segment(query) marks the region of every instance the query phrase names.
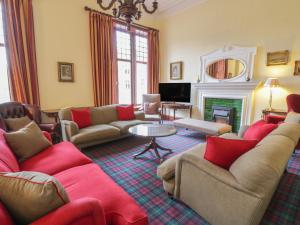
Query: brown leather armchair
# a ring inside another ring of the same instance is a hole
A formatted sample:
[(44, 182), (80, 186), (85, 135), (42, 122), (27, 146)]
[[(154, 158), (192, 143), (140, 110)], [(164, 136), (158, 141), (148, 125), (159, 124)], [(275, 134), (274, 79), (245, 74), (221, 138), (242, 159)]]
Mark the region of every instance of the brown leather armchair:
[(50, 133), (52, 137), (54, 142), (59, 142), (60, 140), (60, 125), (57, 123), (42, 123), (41, 111), (39, 107), (34, 105), (23, 104), (18, 102), (6, 102), (8, 103), (4, 103), (0, 104), (0, 129), (2, 129), (8, 132), (9, 132), (9, 130), (5, 123), (5, 119), (10, 118), (18, 118), (22, 117), (27, 116), (32, 120), (33, 120), (38, 124), (41, 129), (41, 130), (46, 131)]

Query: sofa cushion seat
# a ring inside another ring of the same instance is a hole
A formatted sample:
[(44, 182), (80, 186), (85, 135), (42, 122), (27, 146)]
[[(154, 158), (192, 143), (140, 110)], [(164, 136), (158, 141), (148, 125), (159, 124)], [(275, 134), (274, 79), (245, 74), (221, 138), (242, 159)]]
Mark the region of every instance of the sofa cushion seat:
[(72, 143), (77, 144), (82, 144), (87, 142), (91, 142), (96, 140), (110, 138), (116, 137), (120, 135), (120, 130), (117, 128), (113, 126), (107, 125), (96, 125), (81, 129), (80, 129), (78, 134), (71, 137), (71, 139)]
[(106, 174), (95, 164), (87, 164), (87, 165), (76, 167), (70, 169), (54, 175), (64, 187), (71, 201), (74, 201), (83, 197), (94, 198), (99, 199), (104, 210), (107, 224), (117, 224), (128, 225), (132, 224), (137, 225), (143, 225), (147, 224), (147, 216), (145, 213), (125, 191), (120, 187)]
[(68, 142), (63, 142), (52, 146), (20, 164), (20, 169), (23, 171), (35, 171), (45, 173), (51, 175), (73, 167), (79, 166), (91, 163), (92, 161), (78, 150), (74, 145)]
[(126, 134), (128, 133), (128, 129), (133, 126), (134, 126), (141, 124), (145, 124), (150, 123), (152, 122), (147, 122), (139, 120), (132, 120), (128, 121), (116, 121), (109, 124), (116, 127), (119, 129), (120, 129), (121, 133)]

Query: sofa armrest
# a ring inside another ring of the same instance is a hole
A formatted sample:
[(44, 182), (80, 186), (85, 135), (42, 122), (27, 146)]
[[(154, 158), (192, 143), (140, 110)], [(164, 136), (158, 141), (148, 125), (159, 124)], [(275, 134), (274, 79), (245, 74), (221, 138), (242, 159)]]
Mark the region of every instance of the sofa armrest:
[(190, 154), (183, 154), (178, 160), (175, 173), (176, 173), (176, 183), (175, 196), (179, 196), (180, 194), (180, 186), (181, 180), (182, 166), (184, 163), (189, 164), (195, 168), (195, 170), (199, 170), (199, 172), (201, 172), (226, 185), (239, 191), (244, 192), (248, 194), (253, 195), (253, 193), (242, 187), (237, 181), (231, 172), (220, 167), (210, 162), (203, 158)]
[(238, 133), (238, 137), (243, 138), (244, 135), (249, 128), (251, 126), (245, 125), (243, 127), (242, 125)]
[(157, 175), (160, 179), (165, 180), (169, 180), (173, 178), (174, 178), (175, 174), (176, 165), (178, 160), (181, 155), (182, 154), (178, 154), (168, 159), (158, 166), (157, 171)]
[(138, 120), (143, 120), (141, 121), (145, 120), (145, 115), (143, 111), (135, 111), (134, 114), (135, 114), (135, 118)]
[(61, 123), (62, 132), (63, 140), (65, 141), (69, 141), (71, 137), (79, 133), (79, 129), (77, 124), (73, 121), (66, 120), (62, 120)]
[(84, 225), (104, 225), (106, 224), (104, 212), (102, 207), (100, 204), (99, 200), (91, 198), (83, 198), (69, 203), (48, 214), (32, 223), (30, 224), (33, 225), (70, 225), (70, 224), (74, 225), (81, 224), (78, 222), (82, 220), (85, 221), (90, 221), (90, 223)]

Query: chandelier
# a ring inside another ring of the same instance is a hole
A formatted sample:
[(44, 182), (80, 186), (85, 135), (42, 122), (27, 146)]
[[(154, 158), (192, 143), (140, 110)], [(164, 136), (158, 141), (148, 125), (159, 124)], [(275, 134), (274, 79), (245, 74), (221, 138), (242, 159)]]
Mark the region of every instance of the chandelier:
[(157, 0), (155, 0), (152, 4), (152, 8), (150, 11), (145, 4), (145, 0), (110, 0), (111, 2), (106, 6), (103, 5), (103, 0), (97, 0), (97, 2), (102, 9), (104, 10), (108, 10), (112, 8), (112, 12), (114, 16), (114, 17), (118, 18), (123, 17), (125, 20), (129, 28), (130, 25), (133, 21), (133, 19), (138, 20), (141, 18), (142, 14), (142, 7), (145, 12), (152, 14), (158, 9), (158, 4)]

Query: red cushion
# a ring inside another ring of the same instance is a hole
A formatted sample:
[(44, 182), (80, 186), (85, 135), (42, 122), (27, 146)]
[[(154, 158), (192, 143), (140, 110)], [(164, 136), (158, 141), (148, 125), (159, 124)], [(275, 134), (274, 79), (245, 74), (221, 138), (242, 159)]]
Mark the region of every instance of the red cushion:
[(17, 160), (15, 156), (6, 143), (5, 139), (3, 134), (5, 133), (4, 131), (0, 129), (0, 160), (3, 164), (7, 165), (5, 166), (11, 170), (9, 171), (16, 172), (20, 171), (19, 165)]
[(260, 141), (263, 139), (270, 133), (279, 126), (276, 124), (269, 124), (266, 122), (262, 120), (255, 123), (248, 128), (243, 137), (246, 140), (256, 140)]
[(103, 207), (105, 214), (107, 224), (138, 225), (148, 225), (147, 216), (144, 210), (120, 187), (104, 172), (95, 164), (88, 164), (83, 166), (72, 168), (55, 175), (54, 175), (64, 187), (71, 201), (79, 199), (83, 197), (94, 198), (98, 199)]
[(67, 142), (63, 142), (52, 146), (20, 164), (20, 169), (23, 171), (33, 171), (45, 173), (51, 175), (73, 167), (84, 165), (93, 162), (78, 150), (72, 143)]
[(118, 119), (122, 121), (134, 120), (135, 118), (134, 110), (134, 106), (132, 105), (128, 105), (130, 106), (117, 106), (116, 108), (118, 115)]
[(237, 159), (243, 154), (255, 147), (258, 142), (257, 140), (238, 140), (226, 139), (218, 137), (208, 137), (207, 140), (207, 144), (205, 153), (204, 158), (214, 164), (224, 168), (225, 169), (229, 169), (233, 162)]
[(77, 124), (80, 129), (83, 128), (90, 126), (91, 126), (91, 114), (90, 109), (73, 109), (71, 110), (72, 120)]

